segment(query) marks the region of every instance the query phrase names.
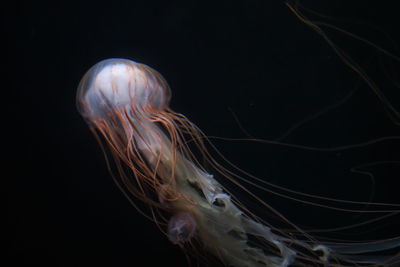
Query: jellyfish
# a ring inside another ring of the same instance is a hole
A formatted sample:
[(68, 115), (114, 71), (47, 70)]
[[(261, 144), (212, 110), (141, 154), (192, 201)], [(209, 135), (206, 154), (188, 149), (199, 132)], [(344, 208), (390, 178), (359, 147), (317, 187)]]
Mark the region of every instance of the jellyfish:
[[(247, 207), (225, 186), (218, 180), (226, 179), (241, 187), (241, 181), (252, 183), (218, 163), (209, 150), (213, 144), (198, 127), (183, 115), (172, 110), (169, 106), (171, 91), (166, 81), (158, 72), (146, 65), (127, 59), (114, 58), (104, 60), (91, 67), (81, 80), (77, 93), (77, 108), (106, 153), (112, 156), (108, 164), (114, 166), (113, 175), (116, 184), (129, 199), (133, 197), (146, 203), (151, 212), (146, 214), (139, 206), (137, 209), (158, 225), (160, 229), (172, 243), (195, 255), (201, 250), (212, 255), (225, 266), (245, 267), (280, 266), (348, 266), (390, 264), (400, 264), (399, 254), (389, 257), (386, 252), (392, 252), (400, 247), (400, 238), (396, 237), (368, 242), (325, 242), (317, 239), (287, 219), (264, 200), (259, 198), (243, 187), (245, 191), (254, 197), (260, 205), (291, 227), (292, 231), (282, 229), (257, 216)], [(398, 212), (399, 206), (375, 203), (376, 207), (384, 207), (389, 213)], [(210, 174), (209, 169), (215, 172)]]

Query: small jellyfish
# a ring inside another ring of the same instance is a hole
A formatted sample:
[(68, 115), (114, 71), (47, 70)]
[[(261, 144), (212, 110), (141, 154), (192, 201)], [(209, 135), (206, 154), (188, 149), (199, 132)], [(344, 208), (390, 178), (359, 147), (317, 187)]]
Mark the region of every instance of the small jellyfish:
[(171, 242), (175, 244), (183, 244), (189, 241), (193, 236), (195, 232), (196, 226), (196, 222), (193, 217), (190, 213), (178, 213), (171, 217), (171, 218), (168, 223), (168, 235)]
[[(223, 167), (211, 156), (206, 147), (207, 137), (183, 115), (175, 112), (169, 108), (171, 93), (168, 84), (160, 74), (148, 66), (126, 59), (108, 59), (95, 64), (84, 76), (77, 91), (77, 107), (100, 143), (111, 154), (119, 175), (115, 180), (123, 193), (143, 201), (152, 209), (150, 219), (156, 222), (171, 242), (187, 249), (196, 249), (194, 244), (201, 244), (198, 248), (204, 249), (216, 257), (226, 266), (245, 267), (275, 266), (283, 267), (291, 265), (302, 266), (355, 266), (359, 264), (375, 265), (399, 262), (399, 258), (380, 257), (371, 254), (400, 247), (400, 239), (396, 238), (374, 242), (341, 244), (332, 242), (326, 243), (321, 242), (295, 226), (296, 234), (287, 232), (262, 220), (253, 214), (243, 205), (211, 174), (207, 172), (189, 145), (196, 147), (207, 163), (219, 175), (219, 179), (227, 179), (238, 184), (236, 175)], [(260, 204), (283, 220), (286, 218), (260, 199)]]

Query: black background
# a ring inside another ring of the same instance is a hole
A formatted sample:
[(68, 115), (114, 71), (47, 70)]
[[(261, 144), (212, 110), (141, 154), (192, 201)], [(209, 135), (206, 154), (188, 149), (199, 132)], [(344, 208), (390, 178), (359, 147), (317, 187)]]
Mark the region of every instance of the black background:
[[(323, 38), (300, 22), (281, 1), (216, 1), (209, 3), (201, 1), (132, 1), (95, 2), (16, 2), (5, 14), (7, 29), (11, 30), (11, 37), (6, 40), (10, 49), (3, 52), (19, 66), (10, 69), (12, 100), (5, 105), (10, 116), (15, 118), (6, 131), (20, 141), (9, 157), (16, 163), (15, 176), (8, 187), (8, 220), (10, 237), (9, 254), (12, 261), (8, 266), (160, 266), (186, 266), (187, 262), (183, 253), (163, 236), (154, 224), (138, 214), (114, 185), (109, 175), (100, 148), (75, 108), (75, 92), (80, 79), (90, 66), (103, 59), (114, 57), (128, 58), (148, 65), (159, 71), (169, 82), (173, 93), (171, 106), (175, 111), (185, 114), (209, 136), (247, 138), (245, 131), (254, 137), (269, 140), (276, 139), (297, 122), (335, 103), (357, 88), (353, 96), (342, 105), (300, 127), (282, 141), (288, 143), (316, 147), (333, 147), (360, 143), (385, 136), (399, 136), (400, 130), (387, 116), (387, 110), (370, 89), (340, 61)], [(393, 140), (354, 149), (325, 153), (258, 143), (215, 141), (217, 146), (232, 162), (264, 179), (295, 190), (338, 198), (367, 201), (373, 186), (376, 201), (399, 203), (399, 165), (386, 163), (367, 169), (375, 174), (375, 185), (371, 185), (369, 176), (351, 173), (350, 168), (363, 164), (380, 161), (399, 161), (399, 141)], [(344, 28), (399, 56), (400, 36), (398, 32), (399, 21), (396, 6), (380, 1), (331, 1), (323, 4), (318, 1), (301, 1), (304, 6), (336, 19), (323, 18), (307, 13), (310, 17)], [(362, 66), (396, 108), (400, 109), (400, 93), (394, 84), (398, 83), (399, 64), (366, 44), (327, 28), (329, 36)], [(287, 202), (257, 191), (264, 200), (301, 225), (316, 228), (347, 225), (359, 217), (347, 214), (337, 214), (331, 211), (315, 211), (295, 202)], [(388, 221), (372, 235), (398, 236), (398, 216)], [(254, 211), (261, 210), (254, 205)]]

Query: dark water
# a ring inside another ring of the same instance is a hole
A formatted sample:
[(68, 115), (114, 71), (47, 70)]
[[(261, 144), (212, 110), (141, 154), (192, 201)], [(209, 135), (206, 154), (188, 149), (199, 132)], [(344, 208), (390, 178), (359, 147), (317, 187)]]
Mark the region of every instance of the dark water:
[[(89, 67), (104, 58), (119, 57), (132, 59), (149, 65), (164, 75), (173, 90), (171, 107), (194, 121), (207, 135), (236, 138), (252, 137), (275, 141), (298, 122), (340, 101), (350, 93), (355, 92), (343, 104), (297, 128), (281, 142), (312, 147), (335, 147), (360, 143), (386, 136), (400, 136), (400, 128), (391, 121), (387, 108), (356, 74), (342, 63), (323, 39), (308, 27), (298, 21), (280, 0), (234, 2), (223, 1), (206, 4), (202, 1), (115, 1), (72, 4), (68, 2), (40, 3), (16, 3), (6, 16), (6, 24), (11, 31), (11, 50), (3, 53), (17, 55), (19, 66), (11, 70), (13, 99), (7, 107), (10, 113), (18, 116), (11, 128), (22, 134), (11, 158), (16, 162), (15, 175), (8, 189), (8, 219), (11, 236), (9, 254), (15, 266), (161, 266), (188, 266), (184, 254), (161, 234), (155, 225), (138, 214), (114, 185), (106, 169), (101, 151), (75, 107), (75, 92), (80, 79)], [(261, 178), (298, 191), (351, 200), (368, 200), (374, 191), (374, 201), (399, 203), (399, 140), (390, 140), (358, 148), (332, 152), (319, 152), (260, 143), (215, 141), (218, 148), (234, 163)], [(395, 6), (369, 1), (354, 3), (343, 1), (327, 4), (304, 1), (303, 5), (337, 20), (322, 19), (309, 13), (312, 17), (346, 29), (399, 56), (400, 36), (397, 27), (399, 23)], [(327, 32), (334, 42), (357, 61), (380, 87), (395, 109), (400, 110), (399, 78), (399, 63), (363, 43), (328, 29)], [(254, 191), (296, 223), (312, 228), (343, 226), (364, 219), (357, 216), (313, 209), (295, 202), (288, 202), (264, 193)], [(356, 235), (342, 234), (343, 239), (387, 237), (399, 235), (397, 216)], [(373, 184), (369, 175), (350, 172), (352, 168), (381, 161), (385, 163), (362, 168), (375, 176)], [(255, 212), (263, 212), (263, 208), (239, 194)]]

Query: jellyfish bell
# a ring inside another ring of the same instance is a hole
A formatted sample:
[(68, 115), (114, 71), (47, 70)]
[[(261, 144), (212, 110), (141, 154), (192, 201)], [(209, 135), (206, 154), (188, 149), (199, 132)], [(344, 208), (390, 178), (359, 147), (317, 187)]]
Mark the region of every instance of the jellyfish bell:
[(121, 110), (134, 108), (149, 112), (154, 112), (163, 110), (167, 108), (170, 100), (171, 94), (168, 84), (158, 72), (145, 65), (126, 59), (113, 58), (101, 61), (89, 69), (82, 79), (78, 87), (77, 100), (78, 109), (83, 117), (89, 121), (93, 121), (100, 118), (105, 118), (116, 109)]
[[(153, 151), (160, 150), (158, 139), (164, 138), (158, 135), (152, 122), (157, 117), (163, 117), (163, 112), (168, 109), (171, 93), (168, 84), (158, 72), (148, 66), (126, 59), (113, 58), (101, 61), (89, 69), (82, 79), (78, 87), (77, 98), (77, 108), (92, 129), (100, 132), (102, 136), (105, 136), (108, 144), (112, 141), (114, 152), (121, 155), (124, 162), (130, 164), (131, 156), (120, 152), (126, 150), (129, 138), (135, 140), (137, 146), (142, 148), (142, 153), (147, 153), (147, 160), (156, 160)], [(146, 146), (150, 152), (144, 152)]]

